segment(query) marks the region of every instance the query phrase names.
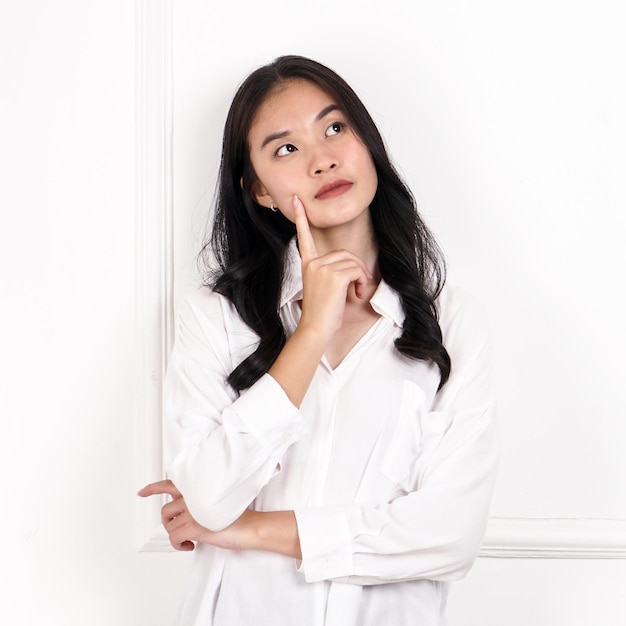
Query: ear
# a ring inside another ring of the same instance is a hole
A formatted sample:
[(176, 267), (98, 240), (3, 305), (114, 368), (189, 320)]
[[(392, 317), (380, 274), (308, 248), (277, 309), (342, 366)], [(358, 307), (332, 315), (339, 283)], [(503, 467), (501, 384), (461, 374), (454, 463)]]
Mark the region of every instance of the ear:
[(270, 195), (265, 187), (259, 181), (255, 181), (251, 187), (251, 192), (256, 202), (262, 206), (267, 208), (271, 208), (273, 203)]

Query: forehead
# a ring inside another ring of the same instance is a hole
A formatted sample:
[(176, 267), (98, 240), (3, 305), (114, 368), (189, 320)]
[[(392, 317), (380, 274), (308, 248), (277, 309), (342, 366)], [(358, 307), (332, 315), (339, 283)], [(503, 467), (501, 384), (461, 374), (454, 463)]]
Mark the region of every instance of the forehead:
[(297, 125), (315, 116), (328, 105), (333, 103), (337, 104), (334, 97), (312, 82), (302, 79), (294, 79), (275, 88), (264, 100), (253, 119), (250, 129), (250, 136), (263, 132), (290, 129), (292, 125)]

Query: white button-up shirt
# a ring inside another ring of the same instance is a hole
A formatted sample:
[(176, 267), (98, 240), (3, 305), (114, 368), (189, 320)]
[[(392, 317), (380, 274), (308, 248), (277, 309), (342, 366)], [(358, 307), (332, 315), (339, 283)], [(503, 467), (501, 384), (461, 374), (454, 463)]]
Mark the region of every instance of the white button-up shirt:
[[(269, 552), (224, 550), (204, 544), (197, 545), (178, 623), (182, 626), (442, 626), (449, 581), (461, 578), (471, 566), (481, 544), (487, 520), (497, 455), (489, 356), (489, 338), (482, 313), (467, 296), (446, 286), (437, 302), (444, 342), (453, 362), (451, 376), (440, 392), (438, 367), (405, 357), (392, 344), (400, 334), (404, 316), (397, 293), (382, 281), (370, 302), (380, 317), (334, 370), (322, 359), (300, 409), (293, 406), (278, 383), (268, 374), (239, 396), (224, 381), (229, 374), (257, 345), (257, 337), (242, 321), (228, 300), (205, 287), (189, 295), (181, 306), (176, 342), (167, 374), (165, 399), (167, 471), (170, 478), (183, 494), (191, 514), (203, 526), (216, 530), (228, 526), (248, 507), (260, 510), (295, 510), (302, 551), (302, 561)], [(299, 256), (292, 243), (279, 314), (289, 336), (299, 321), (302, 286)]]

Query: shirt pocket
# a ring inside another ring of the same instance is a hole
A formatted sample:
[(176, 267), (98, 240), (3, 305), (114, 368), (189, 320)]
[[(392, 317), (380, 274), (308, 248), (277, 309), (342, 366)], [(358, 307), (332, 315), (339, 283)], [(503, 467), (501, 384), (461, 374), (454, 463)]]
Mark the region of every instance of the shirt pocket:
[(383, 456), (380, 471), (393, 484), (400, 495), (407, 494), (418, 489), (424, 473), (450, 425), (450, 414), (445, 411), (427, 411), (425, 395), (419, 386), (410, 381), (404, 381), (397, 417), (388, 441), (388, 446)]

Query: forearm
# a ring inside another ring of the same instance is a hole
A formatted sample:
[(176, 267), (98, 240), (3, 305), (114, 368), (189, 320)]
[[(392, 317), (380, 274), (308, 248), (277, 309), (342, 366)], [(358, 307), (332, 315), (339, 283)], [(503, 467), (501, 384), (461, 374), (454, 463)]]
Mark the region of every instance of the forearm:
[(232, 524), (223, 530), (215, 532), (200, 526), (191, 517), (188, 529), (184, 529), (183, 534), (178, 534), (174, 537), (174, 541), (179, 544), (186, 540), (197, 541), (225, 549), (234, 550), (257, 550), (273, 552), (298, 559), (302, 556), (295, 515), (293, 511), (279, 511), (263, 512), (248, 509)]
[(373, 584), (419, 578), (442, 580), (458, 579), (467, 572), (480, 548), (488, 517), (498, 455), (497, 434), (493, 421), (493, 403), (476, 410), (475, 417), (464, 424), (453, 424), (442, 439), (436, 443), (436, 450), (418, 487), (388, 502), (354, 503), (343, 506), (326, 506), (296, 509), (297, 526), (303, 555), (301, 569), (308, 582), (326, 579), (340, 579), (361, 584)]
[[(187, 408), (183, 418), (170, 419), (169, 441), (177, 439), (176, 446), (179, 450), (167, 467), (168, 476), (185, 496), (189, 509), (200, 524), (213, 530), (221, 530), (237, 519), (278, 471), (285, 451), (306, 432), (307, 426), (296, 407), (292, 404), (278, 383), (269, 375), (264, 377), (231, 405), (224, 409), (220, 418), (222, 422), (218, 426), (194, 415), (202, 412), (202, 406), (193, 412)], [(180, 429), (179, 424), (183, 419), (191, 423), (192, 428)], [(194, 420), (199, 427), (193, 427)]]
[(324, 352), (326, 342), (319, 334), (312, 330), (299, 327), (288, 340), (274, 363), (268, 372), (282, 388), (289, 399), (295, 406), (299, 407), (309, 387)]
[(255, 539), (253, 544), (256, 549), (273, 552), (298, 559), (302, 556), (295, 515), (293, 511), (282, 511), (262, 512), (254, 511), (252, 518)]

